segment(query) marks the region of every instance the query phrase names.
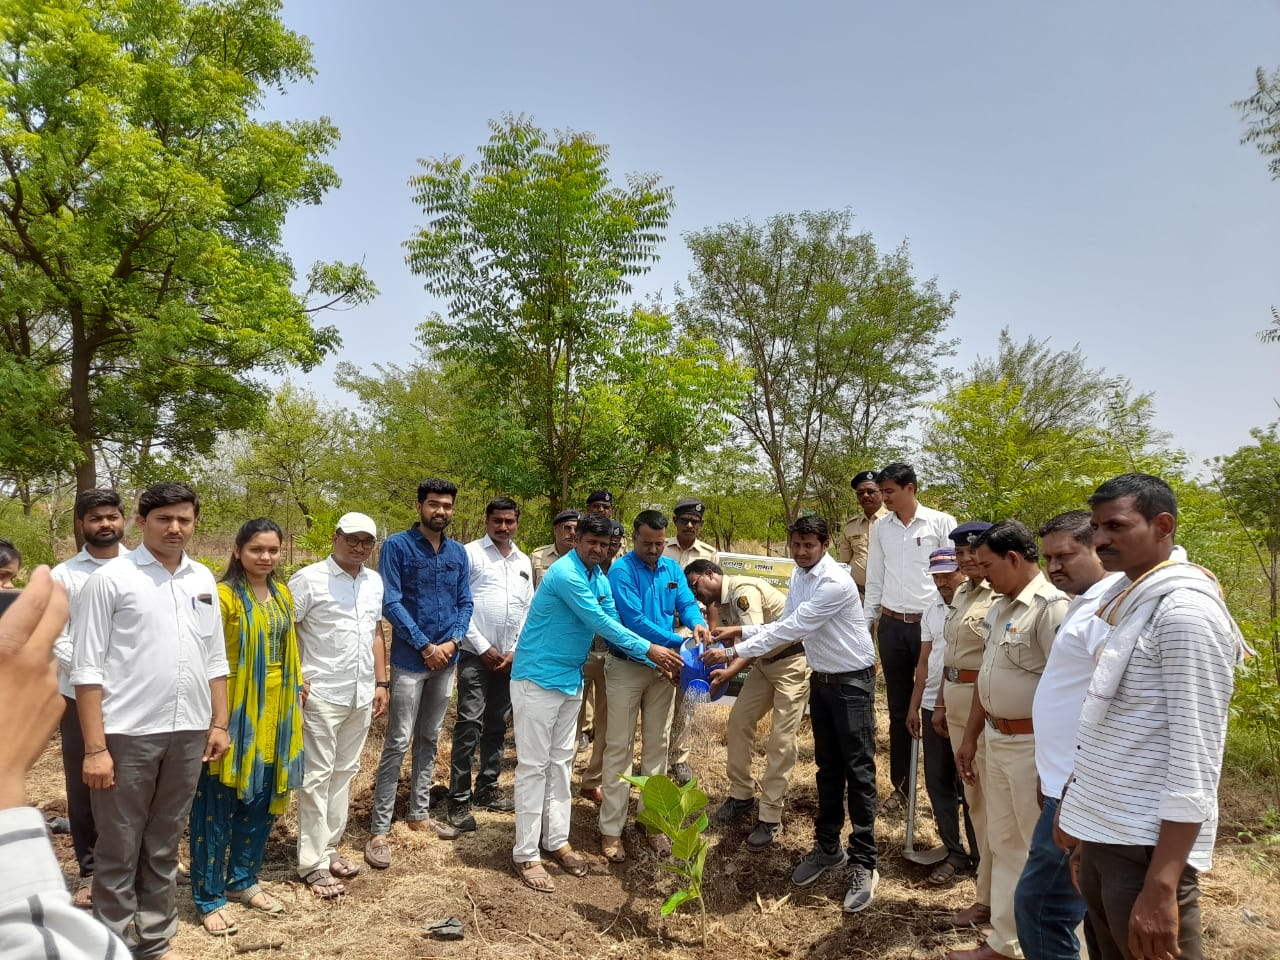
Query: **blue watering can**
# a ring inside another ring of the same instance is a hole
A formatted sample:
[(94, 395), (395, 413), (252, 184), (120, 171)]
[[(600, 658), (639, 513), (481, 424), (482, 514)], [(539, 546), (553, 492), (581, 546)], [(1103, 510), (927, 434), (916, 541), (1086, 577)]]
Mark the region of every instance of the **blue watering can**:
[(715, 671), (725, 669), (723, 664), (708, 668), (700, 660), (705, 647), (701, 644), (690, 640), (683, 645), (680, 652), (683, 662), (679, 682), (679, 688), (682, 694), (696, 700), (718, 700), (725, 692), (728, 687), (722, 687), (712, 696), (711, 691), (711, 674)]

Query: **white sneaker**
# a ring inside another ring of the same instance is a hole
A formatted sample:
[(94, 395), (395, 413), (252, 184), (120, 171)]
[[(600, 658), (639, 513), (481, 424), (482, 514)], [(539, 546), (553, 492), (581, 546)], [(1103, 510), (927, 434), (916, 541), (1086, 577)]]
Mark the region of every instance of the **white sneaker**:
[(874, 892), (879, 881), (878, 871), (873, 869), (869, 871), (863, 866), (854, 864), (851, 869), (851, 878), (850, 885), (843, 902), (843, 910), (847, 913), (856, 913), (870, 906), (874, 898)]

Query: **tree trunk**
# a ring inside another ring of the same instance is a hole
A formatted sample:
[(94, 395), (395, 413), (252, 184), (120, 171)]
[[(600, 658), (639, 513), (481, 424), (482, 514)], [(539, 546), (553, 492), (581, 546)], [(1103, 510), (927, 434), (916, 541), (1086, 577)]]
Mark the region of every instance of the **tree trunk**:
[[(97, 487), (96, 459), (93, 441), (93, 414), (89, 381), (94, 348), (88, 341), (83, 308), (81, 304), (73, 304), (70, 309), (72, 333), (72, 349), (69, 384), (71, 404), (71, 425), (81, 456), (76, 465), (76, 488), (77, 494)], [(83, 535), (77, 529), (75, 538), (77, 549), (83, 546)]]

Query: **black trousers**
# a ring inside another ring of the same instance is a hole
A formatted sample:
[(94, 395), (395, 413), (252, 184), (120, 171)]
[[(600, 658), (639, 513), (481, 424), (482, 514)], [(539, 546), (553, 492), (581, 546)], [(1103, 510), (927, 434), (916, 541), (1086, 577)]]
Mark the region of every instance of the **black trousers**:
[(910, 734), (906, 727), (906, 720), (914, 685), (914, 675), (921, 644), (919, 623), (908, 623), (882, 616), (878, 625), (878, 642), (881, 667), (884, 673), (889, 717), (890, 767), (890, 780), (894, 789), (905, 794), (910, 760)]
[(83, 766), (85, 748), (75, 700), (64, 696), (65, 708), (60, 723), (62, 755), (71, 839), (81, 878), (92, 876), (94, 872), (93, 851), (97, 841), (97, 832), (90, 797), (90, 788), (84, 783)]
[(510, 674), (494, 672), (485, 668), (479, 656), (464, 651), (460, 656), (457, 667), (457, 702), (451, 754), (451, 777), (449, 799), (452, 804), (467, 804), (472, 796), (472, 766), (478, 744), (479, 748), (479, 771), (476, 777), (474, 795), (490, 794), (496, 791), (504, 750), (506, 731), (511, 722)]
[[(975, 868), (979, 858), (976, 838), (962, 784), (959, 779), (949, 738), (939, 736), (932, 726), (933, 710), (922, 709), (922, 747), (924, 755), (925, 781), (940, 839), (948, 852), (948, 861), (960, 871)], [(968, 846), (967, 852), (960, 836), (960, 812), (963, 808), (965, 832)]]
[[(1153, 851), (1153, 847), (1104, 844), (1084, 842), (1081, 851), (1080, 884), (1086, 907), (1085, 932), (1090, 960), (1134, 960), (1128, 949), (1129, 921), (1133, 906), (1143, 886)], [(1197, 871), (1189, 866), (1184, 869), (1177, 888), (1179, 915), (1178, 945), (1181, 950), (1181, 960), (1203, 960)]]
[(873, 708), (874, 671), (869, 667), (855, 682), (836, 685), (810, 680), (810, 711), (814, 742), (818, 807), (815, 824), (815, 845), (828, 853), (838, 850), (847, 807), (851, 828), (848, 844), (850, 860), (869, 869), (875, 869), (877, 858), (874, 829), (877, 806), (875, 751), (875, 724)]

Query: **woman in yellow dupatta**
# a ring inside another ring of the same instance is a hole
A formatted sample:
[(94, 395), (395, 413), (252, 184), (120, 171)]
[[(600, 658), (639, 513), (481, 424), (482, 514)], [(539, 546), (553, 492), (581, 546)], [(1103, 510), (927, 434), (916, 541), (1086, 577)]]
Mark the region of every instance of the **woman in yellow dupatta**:
[(224, 937), (237, 929), (224, 911), (228, 897), (272, 915), (283, 912), (284, 906), (264, 890), (257, 880), (275, 817), (287, 809), (290, 791), (301, 785), (303, 773), (301, 709), (302, 681), (292, 598), (285, 584), (274, 577), (282, 544), (281, 527), (266, 517), (246, 522), (238, 532), (230, 563), (218, 587), (229, 668), (227, 691), (230, 712), (228, 753), (219, 761), (204, 765), (190, 814), (191, 876), (193, 898), (207, 932)]

